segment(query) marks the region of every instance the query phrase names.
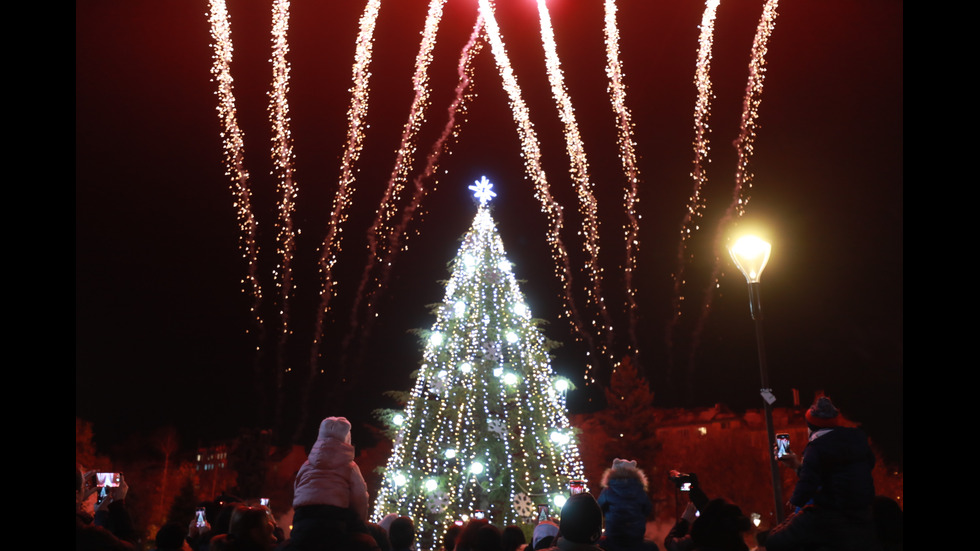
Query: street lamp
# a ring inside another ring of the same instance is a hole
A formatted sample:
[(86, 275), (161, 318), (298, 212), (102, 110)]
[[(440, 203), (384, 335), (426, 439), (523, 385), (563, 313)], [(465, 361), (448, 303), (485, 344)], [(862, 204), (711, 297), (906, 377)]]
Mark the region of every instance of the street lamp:
[(784, 520), (781, 484), (777, 462), (772, 451), (775, 439), (772, 412), (772, 408), (775, 398), (769, 385), (762, 322), (763, 318), (760, 291), (760, 278), (771, 254), (771, 244), (755, 236), (746, 236), (740, 238), (730, 247), (729, 251), (735, 264), (745, 277), (748, 284), (751, 316), (755, 322), (761, 381), (760, 393), (763, 399), (768, 439), (768, 452), (777, 520), (780, 524)]

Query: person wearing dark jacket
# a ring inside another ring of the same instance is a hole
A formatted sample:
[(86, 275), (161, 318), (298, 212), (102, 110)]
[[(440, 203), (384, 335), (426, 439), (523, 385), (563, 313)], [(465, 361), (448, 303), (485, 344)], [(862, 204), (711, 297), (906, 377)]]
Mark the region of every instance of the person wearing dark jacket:
[(605, 531), (599, 543), (605, 551), (653, 550), (657, 548), (655, 543), (644, 540), (646, 528), (646, 520), (652, 509), (652, 503), (647, 493), (648, 483), (645, 473), (638, 468), (635, 460), (627, 460), (616, 458), (611, 467), (604, 472), (601, 484), (603, 488), (597, 501), (603, 512), (605, 524)]
[(723, 498), (710, 499), (701, 487), (697, 477), (694, 473), (686, 474), (671, 470), (670, 479), (679, 487), (688, 486), (686, 493), (690, 500), (685, 510), (665, 539), (664, 548), (668, 551), (749, 551), (744, 541), (744, 536), (751, 528), (750, 521), (742, 513), (738, 506)]
[(791, 516), (770, 532), (765, 543), (767, 551), (789, 551), (800, 549), (877, 550), (872, 510), (875, 494), (872, 472), (876, 460), (866, 435), (858, 428), (841, 426), (839, 412), (828, 397), (820, 396), (805, 414), (810, 435), (801, 460), (793, 453), (785, 455), (779, 460), (797, 471), (798, 481), (788, 504), (798, 509)]

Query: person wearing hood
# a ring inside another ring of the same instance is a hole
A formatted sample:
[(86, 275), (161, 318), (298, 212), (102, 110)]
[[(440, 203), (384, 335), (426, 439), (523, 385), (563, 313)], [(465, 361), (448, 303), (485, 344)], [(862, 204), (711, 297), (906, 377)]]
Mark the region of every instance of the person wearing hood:
[(653, 542), (644, 540), (646, 528), (646, 520), (652, 509), (652, 503), (647, 493), (648, 483), (645, 472), (638, 468), (635, 460), (626, 460), (617, 458), (613, 461), (612, 466), (604, 472), (601, 483), (602, 487), (598, 500), (605, 519), (605, 531), (599, 545), (607, 551), (646, 550), (655, 550), (658, 546)]
[(324, 549), (354, 532), (367, 533), (368, 492), (366, 483), (354, 459), (354, 448), (351, 444), (351, 423), (344, 417), (327, 417), (321, 422), (317, 439), (295, 478), (293, 503), (294, 511), (293, 527), (290, 537), (289, 549)]

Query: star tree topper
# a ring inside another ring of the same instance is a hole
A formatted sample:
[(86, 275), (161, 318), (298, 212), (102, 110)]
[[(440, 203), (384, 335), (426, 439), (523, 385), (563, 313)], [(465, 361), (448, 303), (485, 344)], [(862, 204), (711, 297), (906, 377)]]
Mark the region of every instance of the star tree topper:
[(496, 193), (492, 191), (493, 184), (484, 176), (483, 176), (480, 181), (475, 181), (474, 185), (469, 186), (469, 189), (474, 192), (475, 197), (479, 200), (481, 207), (486, 205), (492, 198), (496, 196)]

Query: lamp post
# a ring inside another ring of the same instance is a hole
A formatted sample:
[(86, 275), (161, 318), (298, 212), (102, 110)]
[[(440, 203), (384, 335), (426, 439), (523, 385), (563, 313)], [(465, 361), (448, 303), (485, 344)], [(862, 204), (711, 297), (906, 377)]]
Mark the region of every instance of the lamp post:
[(772, 451), (775, 439), (772, 412), (772, 408), (775, 398), (769, 385), (762, 323), (763, 317), (761, 304), (760, 287), (761, 275), (768, 261), (771, 251), (771, 244), (757, 237), (747, 236), (739, 239), (730, 247), (729, 251), (735, 264), (746, 278), (748, 285), (751, 317), (755, 322), (761, 381), (760, 393), (763, 400), (768, 440), (768, 451), (777, 521), (781, 523), (784, 519), (781, 485), (777, 462)]

